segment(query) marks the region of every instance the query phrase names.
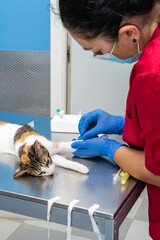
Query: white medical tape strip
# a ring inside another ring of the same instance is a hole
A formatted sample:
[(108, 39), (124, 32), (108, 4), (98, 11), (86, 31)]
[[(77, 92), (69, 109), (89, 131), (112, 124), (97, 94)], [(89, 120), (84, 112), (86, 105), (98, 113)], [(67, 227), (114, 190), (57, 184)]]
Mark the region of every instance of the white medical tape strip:
[(54, 203), (58, 200), (62, 198), (59, 197), (57, 196), (53, 198), (48, 200), (48, 204), (47, 217), (47, 221), (51, 220), (50, 219), (51, 208)]
[(116, 174), (113, 174), (113, 183), (116, 184), (120, 179), (120, 172), (122, 171), (121, 167)]
[(73, 200), (69, 203), (68, 211), (67, 224), (67, 236), (66, 240), (70, 240), (71, 238), (71, 216), (73, 208), (73, 207), (80, 201), (75, 199)]
[(50, 239), (50, 232), (49, 223), (50, 217), (51, 209), (54, 203), (60, 199), (61, 199), (61, 198), (57, 196), (53, 198), (48, 200), (48, 204), (47, 215), (48, 229), (48, 240)]
[(94, 204), (93, 206), (88, 209), (88, 214), (89, 214), (92, 225), (94, 232), (97, 236), (98, 240), (102, 240), (102, 239), (99, 229), (95, 220), (93, 216), (94, 213), (96, 209), (97, 209), (101, 206), (97, 204)]

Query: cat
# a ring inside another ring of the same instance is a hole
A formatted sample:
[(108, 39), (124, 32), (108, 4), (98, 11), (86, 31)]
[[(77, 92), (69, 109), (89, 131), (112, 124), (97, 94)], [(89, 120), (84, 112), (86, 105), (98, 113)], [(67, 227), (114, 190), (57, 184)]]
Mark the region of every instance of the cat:
[(0, 122), (0, 134), (1, 138), (0, 145), (0, 153), (5, 153), (12, 154), (17, 156), (19, 160), (19, 165), (14, 175), (14, 179), (18, 178), (25, 174), (28, 174), (34, 176), (46, 176), (53, 175), (55, 166), (59, 166), (65, 168), (85, 174), (88, 174), (89, 171), (87, 167), (79, 163), (72, 161), (68, 160), (61, 155), (68, 153), (72, 153), (76, 150), (71, 147), (72, 142), (61, 142), (57, 143), (49, 140), (45, 137), (39, 134), (32, 127), (28, 125), (23, 125), (15, 124), (4, 122)]

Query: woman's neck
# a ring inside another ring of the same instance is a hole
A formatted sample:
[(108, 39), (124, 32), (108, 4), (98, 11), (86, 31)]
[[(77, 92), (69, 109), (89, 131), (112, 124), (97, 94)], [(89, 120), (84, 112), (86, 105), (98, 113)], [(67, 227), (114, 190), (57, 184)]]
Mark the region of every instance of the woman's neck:
[(149, 24), (150, 36), (150, 40), (152, 36), (157, 27), (160, 23), (160, 3), (159, 3), (155, 4), (155, 5), (151, 13), (150, 12), (149, 20)]

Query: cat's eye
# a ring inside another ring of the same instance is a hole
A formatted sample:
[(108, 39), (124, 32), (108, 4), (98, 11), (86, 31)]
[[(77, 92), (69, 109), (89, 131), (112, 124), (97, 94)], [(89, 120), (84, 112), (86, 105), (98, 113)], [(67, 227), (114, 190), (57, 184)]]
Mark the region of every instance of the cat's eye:
[(44, 164), (49, 165), (50, 161), (50, 158), (44, 158), (43, 160)]
[(40, 172), (39, 175), (40, 176), (44, 175), (46, 172), (42, 171), (44, 172)]
[(50, 158), (48, 156), (47, 160), (47, 164), (51, 163), (50, 162)]

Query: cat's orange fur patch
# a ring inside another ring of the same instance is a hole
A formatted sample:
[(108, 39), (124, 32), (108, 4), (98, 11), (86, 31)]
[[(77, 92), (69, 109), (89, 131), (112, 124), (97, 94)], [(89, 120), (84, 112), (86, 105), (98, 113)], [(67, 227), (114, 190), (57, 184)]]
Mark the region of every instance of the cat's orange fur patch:
[(61, 143), (57, 142), (52, 142), (53, 146), (57, 148), (59, 148)]
[(29, 146), (25, 146), (24, 145), (23, 150), (27, 155), (28, 153)]
[(22, 134), (21, 138), (16, 141), (17, 142), (24, 142), (27, 137), (31, 135), (39, 135), (37, 132), (33, 131), (29, 132), (25, 132), (24, 134)]
[(21, 161), (25, 164), (27, 164), (30, 160), (30, 158), (28, 156), (28, 152), (29, 146), (25, 146), (23, 149), (24, 152), (21, 156)]
[(22, 161), (24, 165), (28, 163), (29, 163), (30, 159), (27, 154), (22, 154), (21, 157), (21, 161)]
[(9, 123), (1, 121), (0, 120), (0, 125), (9, 124)]

